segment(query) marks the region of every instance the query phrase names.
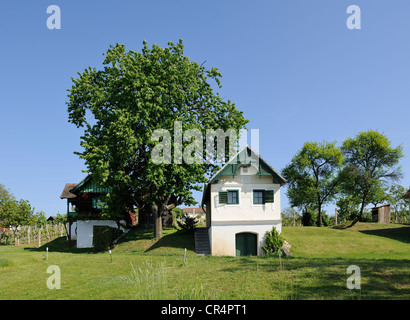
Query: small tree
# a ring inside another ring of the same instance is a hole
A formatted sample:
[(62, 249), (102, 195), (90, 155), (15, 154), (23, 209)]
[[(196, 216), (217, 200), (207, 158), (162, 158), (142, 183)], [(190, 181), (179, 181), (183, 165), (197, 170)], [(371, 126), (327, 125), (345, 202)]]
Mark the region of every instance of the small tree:
[(292, 160), (290, 164), (283, 169), (282, 173), (288, 181), (288, 187), (287, 194), (290, 200), (292, 206), (304, 207), (308, 206), (317, 208), (317, 222), (318, 226), (322, 226), (322, 206), (334, 199), (338, 191), (338, 187), (340, 180), (338, 174), (343, 162), (343, 155), (339, 148), (335, 147), (335, 143), (324, 142), (322, 143), (310, 142), (306, 142), (301, 149)]
[(0, 224), (5, 227), (10, 227), (14, 231), (15, 237), (18, 233), (18, 227), (22, 225), (26, 225), (33, 224), (36, 220), (33, 214), (34, 209), (32, 209), (28, 201), (24, 200), (19, 200), (19, 201), (12, 199), (7, 199), (2, 201), (0, 208)]
[(278, 253), (282, 248), (283, 244), (285, 240), (282, 235), (279, 234), (279, 233), (274, 226), (271, 231), (267, 231), (265, 234), (265, 245), (261, 248), (264, 250), (265, 254), (271, 254)]
[(47, 223), (47, 219), (45, 213), (42, 211), (35, 213), (34, 217), (36, 220), (36, 224), (38, 227), (43, 226), (45, 226)]
[(300, 224), (300, 222), (301, 218), (299, 214), (295, 209), (291, 207), (286, 207), (282, 212), (282, 221), (284, 225), (289, 226), (295, 226)]
[(179, 227), (183, 230), (187, 232), (191, 232), (195, 230), (197, 225), (199, 222), (199, 220), (195, 217), (191, 217), (189, 214), (185, 213), (184, 213), (179, 221), (178, 219), (177, 222), (177, 223)]
[(380, 184), (389, 181), (397, 181), (401, 176), (401, 170), (398, 166), (399, 161), (403, 156), (402, 147), (400, 146), (393, 148), (389, 139), (384, 135), (376, 131), (370, 130), (366, 132), (361, 132), (354, 138), (349, 138), (344, 141), (341, 149), (345, 156), (344, 179), (343, 185), (344, 193), (360, 197), (360, 207), (359, 214), (354, 220), (350, 226), (356, 224), (362, 217), (365, 206), (370, 203), (372, 195), (377, 193), (377, 188), (380, 188)]

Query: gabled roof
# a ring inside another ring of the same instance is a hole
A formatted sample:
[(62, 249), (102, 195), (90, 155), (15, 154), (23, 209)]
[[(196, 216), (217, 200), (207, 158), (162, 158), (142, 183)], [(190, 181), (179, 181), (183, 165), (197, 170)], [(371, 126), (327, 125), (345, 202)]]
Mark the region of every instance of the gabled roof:
[(70, 192), (70, 190), (77, 186), (77, 183), (66, 183), (62, 193), (60, 196), (61, 199), (67, 199), (76, 198), (76, 195)]
[(287, 182), (285, 178), (278, 172), (273, 168), (255, 151), (248, 145), (247, 145), (240, 150), (218, 171), (208, 180), (208, 183), (216, 182), (221, 175), (230, 175), (235, 176), (238, 168), (245, 165), (258, 165), (258, 171), (257, 175), (262, 176), (272, 175), (274, 179), (281, 185), (285, 184)]
[(252, 165), (257, 166), (257, 175), (262, 176), (269, 176), (269, 175), (273, 177), (273, 182), (280, 184), (281, 186), (287, 182), (285, 178), (277, 171), (272, 167), (255, 151), (248, 145), (247, 145), (240, 150), (219, 170), (211, 177), (205, 185), (202, 200), (202, 205), (204, 204), (205, 199), (209, 194), (209, 185), (217, 182), (220, 176), (226, 175), (230, 175), (235, 176), (237, 171), (241, 166), (245, 166)]
[(92, 180), (92, 175), (90, 172), (81, 182), (77, 183), (66, 183), (66, 184), (60, 197), (62, 199), (71, 199), (76, 198), (78, 193), (80, 192), (84, 192), (105, 193), (111, 192), (112, 191), (108, 188), (101, 187), (95, 184)]
[(92, 179), (92, 173), (89, 173), (85, 178), (72, 189), (70, 191), (71, 193), (76, 194), (79, 192), (102, 193), (108, 193), (112, 191), (109, 188), (101, 187), (95, 184)]

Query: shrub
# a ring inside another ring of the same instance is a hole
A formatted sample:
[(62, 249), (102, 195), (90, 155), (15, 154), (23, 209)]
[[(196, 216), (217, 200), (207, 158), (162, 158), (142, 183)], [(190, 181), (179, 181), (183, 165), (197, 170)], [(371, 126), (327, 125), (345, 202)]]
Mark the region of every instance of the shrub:
[(194, 231), (199, 221), (198, 219), (189, 215), (185, 213), (180, 220), (181, 221), (177, 221), (178, 225), (181, 229), (185, 231), (190, 232)]
[(283, 244), (285, 240), (279, 233), (274, 226), (271, 231), (267, 231), (265, 235), (266, 237), (265, 241), (265, 245), (262, 249), (264, 250), (265, 254), (274, 254), (279, 252), (282, 248)]
[(303, 226), (312, 226), (316, 225), (316, 219), (315, 215), (311, 210), (307, 210), (306, 212), (305, 210), (302, 216), (302, 222)]
[(115, 239), (119, 237), (122, 233), (122, 231), (116, 228), (114, 228), (107, 226), (94, 226), (93, 229), (93, 244), (94, 250), (98, 252), (101, 251), (106, 251), (112, 248), (113, 248), (113, 244)]

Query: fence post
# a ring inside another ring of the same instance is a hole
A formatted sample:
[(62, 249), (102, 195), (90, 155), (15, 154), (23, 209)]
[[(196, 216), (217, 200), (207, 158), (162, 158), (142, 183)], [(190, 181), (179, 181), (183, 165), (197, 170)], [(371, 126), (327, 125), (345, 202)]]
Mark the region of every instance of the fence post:
[(39, 228), (38, 235), (38, 247), (42, 246), (41, 245), (41, 228)]

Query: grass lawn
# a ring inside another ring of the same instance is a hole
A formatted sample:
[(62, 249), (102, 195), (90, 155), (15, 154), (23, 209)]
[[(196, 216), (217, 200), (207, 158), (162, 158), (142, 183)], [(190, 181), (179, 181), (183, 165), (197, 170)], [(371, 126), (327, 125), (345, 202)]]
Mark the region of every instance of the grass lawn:
[[(293, 257), (280, 259), (276, 257), (210, 257), (196, 256), (193, 250), (193, 235), (172, 229), (165, 229), (163, 238), (158, 241), (152, 240), (152, 229), (137, 228), (125, 235), (112, 251), (112, 263), (109, 253), (95, 253), (91, 250), (79, 249), (68, 250), (67, 240), (59, 238), (39, 248), (24, 246), (0, 246), (0, 299), (236, 299), (410, 299), (410, 226), (388, 224), (360, 223), (352, 228), (283, 227), (283, 235), (292, 246)], [(345, 272), (350, 265), (358, 265), (361, 271), (361, 290), (348, 290), (345, 282), (350, 275)], [(51, 274), (47, 273), (47, 268), (52, 265), (59, 266), (61, 273), (61, 290), (48, 290), (46, 283)], [(186, 260), (183, 264), (184, 248), (187, 248)], [(46, 260), (45, 247), (49, 248), (48, 260)]]

